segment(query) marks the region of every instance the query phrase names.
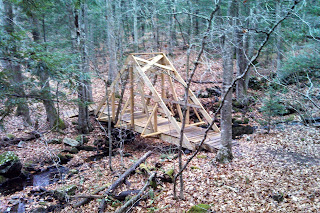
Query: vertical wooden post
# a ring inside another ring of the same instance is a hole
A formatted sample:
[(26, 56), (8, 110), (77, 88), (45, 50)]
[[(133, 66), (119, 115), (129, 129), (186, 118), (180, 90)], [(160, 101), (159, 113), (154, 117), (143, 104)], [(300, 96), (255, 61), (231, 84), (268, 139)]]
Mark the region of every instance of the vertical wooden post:
[[(164, 99), (166, 98), (165, 90), (164, 85), (165, 81), (165, 77), (164, 73), (161, 73), (161, 98)], [(165, 117), (165, 115), (166, 114), (162, 113), (162, 117)]]
[(131, 127), (134, 131), (134, 90), (133, 92), (134, 86), (134, 81), (133, 68), (131, 65), (129, 69), (130, 81), (131, 85), (130, 86), (130, 106), (131, 122)]
[(164, 86), (165, 78), (164, 73), (161, 73), (161, 96), (163, 100), (165, 97), (165, 91)]
[(153, 115), (154, 117), (154, 132), (157, 132), (158, 131), (157, 126), (157, 117), (158, 105), (156, 102), (156, 108)]
[(186, 124), (189, 124), (190, 122), (190, 107), (187, 107), (186, 118)]

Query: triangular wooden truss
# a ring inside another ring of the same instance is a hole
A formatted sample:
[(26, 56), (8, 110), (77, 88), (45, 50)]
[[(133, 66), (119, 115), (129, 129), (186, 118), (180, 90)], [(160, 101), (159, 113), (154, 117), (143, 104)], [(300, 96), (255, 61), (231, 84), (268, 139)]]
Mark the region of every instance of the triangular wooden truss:
[[(126, 60), (124, 65), (109, 88), (108, 93), (99, 104), (94, 114), (102, 121), (107, 121), (109, 117), (114, 121), (116, 112), (118, 107), (119, 97), (117, 97), (122, 92), (117, 91), (117, 88), (121, 89), (122, 85), (128, 82), (125, 87), (126, 97), (123, 101), (116, 126), (129, 126), (135, 131), (140, 132), (142, 137), (159, 137), (167, 141), (178, 145), (181, 128), (181, 124), (178, 120), (182, 121), (182, 109), (185, 105), (185, 101), (179, 99), (176, 89), (176, 85), (181, 85), (183, 89), (187, 85), (165, 54), (161, 53), (131, 53)], [(187, 106), (186, 132), (183, 136), (183, 147), (194, 150), (204, 129), (197, 126), (211, 123), (212, 119), (195, 95), (190, 89)], [(220, 129), (214, 124), (205, 147), (210, 150), (218, 148), (220, 141)], [(196, 122), (190, 123), (189, 115), (191, 111), (198, 117)], [(111, 107), (107, 110), (107, 99)], [(214, 143), (213, 148), (207, 147)], [(160, 77), (160, 81), (156, 80)], [(110, 111), (110, 116), (107, 115)]]

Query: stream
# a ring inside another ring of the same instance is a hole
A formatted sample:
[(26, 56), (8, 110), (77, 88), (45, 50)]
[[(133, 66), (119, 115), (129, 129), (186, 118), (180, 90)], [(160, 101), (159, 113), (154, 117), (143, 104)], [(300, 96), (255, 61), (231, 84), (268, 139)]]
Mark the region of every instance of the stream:
[[(45, 171), (34, 174), (26, 175), (21, 174), (19, 177), (13, 178), (0, 185), (0, 194), (6, 196), (15, 193), (15, 192), (24, 190), (28, 186), (42, 187), (43, 188), (49, 185), (59, 181), (64, 178), (65, 174), (70, 170), (67, 168), (62, 166), (58, 167), (53, 166), (46, 169)], [(25, 211), (25, 200), (18, 198), (20, 197), (13, 196), (10, 202), (14, 205), (12, 207), (8, 207), (2, 206), (0, 201), (0, 212), (4, 212), (1, 210), (5, 209), (4, 213), (5, 212), (24, 213)]]

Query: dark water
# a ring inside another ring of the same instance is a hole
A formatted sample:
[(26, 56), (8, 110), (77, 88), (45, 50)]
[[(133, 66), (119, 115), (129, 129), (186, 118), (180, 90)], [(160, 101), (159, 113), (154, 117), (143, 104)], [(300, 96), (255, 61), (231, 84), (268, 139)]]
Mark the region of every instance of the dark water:
[[(64, 167), (51, 167), (44, 171), (33, 175), (29, 175), (29, 176), (21, 174), (20, 177), (13, 178), (0, 185), (0, 191), (1, 195), (5, 195), (4, 196), (12, 194), (18, 191), (23, 191), (26, 186), (30, 186), (45, 187), (51, 184), (63, 179), (65, 175), (68, 171), (68, 168)], [(1, 201), (0, 204), (0, 212), (4, 212), (9, 213), (9, 212), (20, 213), (24, 213), (25, 211), (25, 200), (17, 198), (19, 200), (12, 200), (15, 204), (11, 207), (9, 207), (1, 206)]]
[(35, 186), (44, 187), (56, 182), (64, 178), (64, 174), (68, 172), (68, 169), (65, 167), (58, 167), (60, 168), (55, 167), (51, 167), (46, 171), (33, 175), (32, 180), (32, 185)]
[(12, 194), (18, 191), (22, 191), (26, 186), (35, 186), (44, 187), (56, 182), (60, 180), (65, 176), (63, 175), (69, 171), (66, 167), (51, 167), (46, 170), (46, 171), (42, 172), (32, 175), (25, 175), (21, 174), (19, 177), (13, 178), (0, 185), (0, 191), (1, 195), (5, 195), (4, 196)]

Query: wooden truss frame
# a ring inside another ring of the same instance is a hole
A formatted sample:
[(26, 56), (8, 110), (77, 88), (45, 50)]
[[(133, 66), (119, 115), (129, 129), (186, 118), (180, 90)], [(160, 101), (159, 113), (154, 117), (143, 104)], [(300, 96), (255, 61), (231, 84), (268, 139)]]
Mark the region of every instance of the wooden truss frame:
[[(118, 106), (116, 97), (118, 85), (121, 81), (121, 77), (125, 74), (129, 77), (129, 97), (124, 103), (116, 126), (121, 126), (121, 117), (125, 114), (129, 114), (131, 120), (127, 122), (133, 130), (140, 132), (142, 137), (153, 137), (161, 135), (163, 133), (158, 127), (158, 121), (160, 117), (167, 119), (176, 132), (180, 133), (181, 129), (181, 124), (174, 116), (174, 105), (181, 122), (182, 120), (182, 109), (185, 105), (185, 101), (180, 100), (175, 90), (174, 82), (179, 82), (185, 89), (187, 84), (174, 67), (171, 62), (164, 53), (133, 53), (128, 56), (122, 68), (111, 85), (108, 89), (108, 93), (101, 101), (96, 108), (95, 113), (99, 121), (106, 117), (107, 98), (111, 106), (111, 119), (115, 120), (115, 114)], [(196, 126), (211, 123), (212, 119), (193, 92), (189, 89), (187, 107), (186, 127), (191, 126)], [(141, 129), (135, 129), (135, 114), (137, 108), (141, 109), (141, 112), (146, 115), (146, 125)], [(183, 147), (194, 150), (196, 145), (191, 143), (188, 137), (184, 133), (183, 138)], [(192, 108), (199, 121), (195, 123), (190, 123), (189, 115)], [(170, 88), (171, 95), (170, 99), (166, 97), (166, 89), (164, 84), (166, 77)], [(161, 79), (160, 88), (154, 86), (158, 75)], [(152, 73), (155, 75), (155, 80), (153, 83), (147, 74)], [(212, 128), (217, 133), (221, 133), (215, 123)], [(135, 103), (136, 97), (140, 96), (141, 104)], [(145, 87), (150, 91), (147, 95), (144, 91)], [(177, 142), (173, 142), (177, 145)]]

